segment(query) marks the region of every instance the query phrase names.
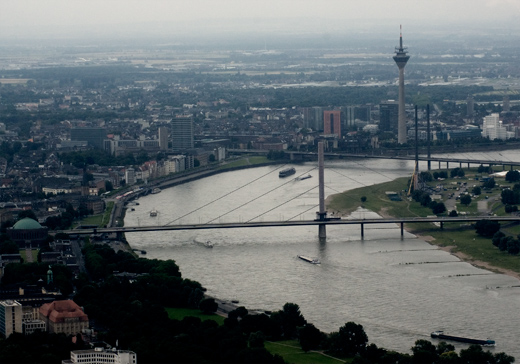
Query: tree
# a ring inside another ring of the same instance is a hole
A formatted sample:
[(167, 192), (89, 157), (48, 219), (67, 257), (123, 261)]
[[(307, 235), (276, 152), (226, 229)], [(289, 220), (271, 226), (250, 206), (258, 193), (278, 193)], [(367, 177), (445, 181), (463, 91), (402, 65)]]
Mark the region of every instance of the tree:
[(368, 339), (362, 325), (353, 322), (349, 322), (340, 328), (338, 333), (331, 334), (331, 338), (330, 351), (336, 355), (347, 356), (352, 356), (364, 352)]
[(483, 187), (486, 188), (491, 189), (495, 187), (496, 183), (494, 179), (495, 178), (489, 178), (488, 180), (484, 182)]
[(483, 220), (479, 220), (475, 225), (476, 232), (481, 236), (491, 238), (494, 234), (500, 230), (500, 223), (499, 223), (495, 221)]
[(511, 170), (506, 173), (505, 180), (509, 182), (516, 182), (520, 180), (520, 172), (516, 170)]
[(424, 171), (419, 173), (419, 180), (423, 182), (431, 182), (433, 179), (432, 174), (430, 172)]
[(106, 182), (105, 180), (105, 190), (108, 192), (112, 191), (114, 189), (113, 186), (112, 182), (107, 180)]
[(471, 202), (472, 200), (470, 195), (469, 194), (467, 195), (463, 195), (460, 199), (460, 203), (466, 206), (467, 206), (472, 203)]
[(477, 186), (475, 186), (474, 188), (473, 186), (472, 192), (475, 196), (476, 194), (476, 196), (481, 194), (481, 187)]
[(455, 210), (451, 210), (449, 214), (449, 217), (457, 217), (458, 215), (457, 211)]
[(492, 239), (492, 243), (493, 245), (498, 247), (500, 242), (501, 238), (505, 237), (505, 234), (503, 232), (499, 231), (498, 231), (493, 235)]
[(218, 302), (217, 304), (214, 298), (207, 298), (202, 300), (199, 304), (199, 309), (205, 314), (209, 314), (214, 313), (217, 311), (218, 307)]
[(464, 177), (465, 175), (465, 173), (462, 168), (457, 167), (452, 170), (451, 170), (450, 174), (451, 178), (458, 177)]
[(501, 199), (503, 204), (508, 205), (514, 205), (519, 203), (520, 201), (520, 193), (514, 190), (508, 189), (504, 189), (501, 193)]
[(411, 348), (413, 355), (413, 363), (422, 364), (432, 364), (436, 362), (438, 358), (438, 354), (436, 348), (430, 341), (421, 339), (416, 341), (414, 346)]
[(5, 240), (0, 243), (0, 254), (15, 254), (19, 253), (19, 249), (20, 250), (17, 244), (10, 240)]
[(38, 220), (33, 210), (31, 209), (27, 210), (24, 210), (19, 212), (18, 216), (18, 220), (20, 220), (27, 217), (37, 221)]
[(279, 311), (280, 315), (282, 332), (285, 338), (291, 338), (295, 337), (297, 332), (297, 328), (302, 327), (307, 323), (305, 319), (301, 313), (298, 305), (293, 303), (286, 303), (283, 307), (283, 311)]
[(301, 347), (303, 351), (307, 352), (307, 351), (319, 348), (320, 342), (321, 344), (322, 335), (321, 331), (311, 324), (307, 324), (299, 330), (299, 334), (298, 336)]
[(435, 204), (432, 208), (432, 212), (437, 215), (438, 214), (444, 213), (446, 210), (445, 204), (442, 202), (438, 202), (440, 203), (435, 203)]
[(366, 196), (362, 196), (360, 199), (362, 203), (365, 203), (367, 199), (367, 197)]

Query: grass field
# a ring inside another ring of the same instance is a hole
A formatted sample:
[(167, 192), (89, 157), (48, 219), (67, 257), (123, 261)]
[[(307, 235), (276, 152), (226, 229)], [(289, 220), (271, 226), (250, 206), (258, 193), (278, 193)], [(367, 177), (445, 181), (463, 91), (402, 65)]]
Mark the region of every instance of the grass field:
[[(422, 206), (414, 201), (408, 201), (405, 191), (410, 180), (406, 177), (389, 182), (373, 186), (364, 187), (338, 194), (333, 196), (328, 203), (328, 211), (333, 211), (345, 214), (353, 211), (362, 206), (379, 214), (397, 217), (424, 216), (432, 215), (431, 209)], [(407, 224), (406, 229), (414, 234), (434, 237), (432, 243), (441, 246), (455, 246), (451, 251), (463, 253), (469, 261), (481, 261), (490, 264), (495, 267), (514, 271), (520, 274), (520, 257), (510, 255), (493, 246), (490, 239), (479, 237), (471, 225), (465, 224), (445, 223), (443, 231), (429, 222), (420, 224)], [(489, 197), (490, 204), (488, 208), (491, 212), (500, 215), (508, 215), (503, 213), (504, 207), (500, 200), (501, 187), (497, 187), (489, 191), (483, 192), (482, 196), (474, 199), (470, 205), (466, 207), (457, 202), (456, 206), (459, 212), (465, 212), (469, 215), (477, 215), (477, 201)], [(474, 178), (474, 171), (467, 172), (467, 178), (461, 179), (447, 179), (443, 181), (445, 186), (451, 186), (441, 193), (443, 201), (452, 193), (457, 192), (458, 183), (466, 182), (470, 190), (474, 184), (480, 184)], [(502, 228), (505, 233), (516, 236), (520, 233), (520, 225)], [(387, 190), (400, 193), (402, 201), (391, 201), (386, 194)], [(507, 186), (512, 184), (503, 180), (497, 180), (497, 184)], [(362, 195), (367, 198), (366, 202), (361, 202)], [(434, 181), (432, 185), (438, 183)]]
[(331, 357), (318, 352), (309, 352), (305, 353), (301, 348), (299, 343), (294, 340), (289, 341), (269, 342), (264, 343), (266, 348), (270, 353), (280, 355), (287, 363), (296, 364), (327, 364), (350, 363), (352, 360), (343, 360)]
[(199, 318), (203, 321), (208, 320), (212, 320), (216, 321), (219, 325), (223, 325), (225, 318), (219, 315), (215, 314), (209, 314), (211, 315), (203, 314), (199, 309), (175, 308), (165, 308), (167, 312), (170, 319), (181, 320), (185, 317), (190, 316)]
[[(33, 249), (31, 251), (32, 258), (32, 262), (37, 262), (37, 259), (39, 250)], [(19, 251), (19, 252), (24, 262), (28, 262), (27, 255), (26, 256), (26, 251), (27, 250), (23, 249)]]
[(264, 156), (253, 156), (251, 157), (247, 157), (236, 160), (219, 166), (218, 169), (226, 169), (244, 166), (251, 165), (261, 164), (270, 162), (271, 161)]

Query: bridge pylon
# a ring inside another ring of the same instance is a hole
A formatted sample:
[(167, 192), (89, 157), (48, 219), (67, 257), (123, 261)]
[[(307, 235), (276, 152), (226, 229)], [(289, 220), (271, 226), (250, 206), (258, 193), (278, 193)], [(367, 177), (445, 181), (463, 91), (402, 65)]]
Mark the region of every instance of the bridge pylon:
[[(323, 142), (318, 142), (318, 159), (319, 181), (319, 211), (317, 212), (316, 221), (327, 221), (327, 212), (325, 209), (324, 184), (324, 146)], [(326, 239), (326, 224), (319, 224), (319, 239)]]

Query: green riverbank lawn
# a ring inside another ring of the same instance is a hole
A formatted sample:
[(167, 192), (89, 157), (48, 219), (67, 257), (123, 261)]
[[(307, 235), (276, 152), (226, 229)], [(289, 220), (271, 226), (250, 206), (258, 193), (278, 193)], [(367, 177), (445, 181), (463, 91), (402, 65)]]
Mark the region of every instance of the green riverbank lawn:
[[(446, 223), (443, 230), (433, 224), (425, 223), (423, 224), (411, 224), (405, 225), (407, 230), (413, 234), (420, 235), (433, 244), (440, 246), (466, 261), (483, 268), (514, 276), (520, 279), (520, 258), (501, 251), (492, 245), (491, 239), (483, 238), (477, 235), (473, 227), (466, 224)], [(409, 177), (403, 177), (392, 181), (376, 185), (359, 188), (330, 196), (327, 200), (327, 211), (347, 215), (361, 207), (367, 208), (383, 216), (403, 217), (432, 215), (432, 211), (407, 197), (405, 191), (408, 187)], [(471, 191), (473, 185), (480, 185), (480, 182), (474, 179), (474, 171), (470, 170), (464, 178), (446, 179), (442, 181), (433, 181), (428, 184), (433, 187), (442, 184), (439, 194), (441, 201), (448, 205), (448, 199), (458, 211), (470, 215), (481, 215), (498, 214), (503, 215), (504, 206), (500, 200), (501, 188), (497, 187), (487, 191), (483, 191), (481, 196), (473, 198), (470, 206), (462, 206), (458, 200), (453, 201), (462, 190), (462, 184), (466, 183), (467, 189)], [(502, 231), (516, 236), (520, 229), (518, 225), (503, 227)], [(393, 201), (387, 196), (387, 191), (396, 191), (400, 196), (402, 201)], [(503, 187), (513, 186), (502, 179), (496, 182)], [(484, 211), (478, 208), (478, 201), (487, 201), (480, 206), (486, 206)], [(361, 202), (361, 197), (366, 197), (365, 202)], [(448, 211), (442, 215), (447, 215)]]

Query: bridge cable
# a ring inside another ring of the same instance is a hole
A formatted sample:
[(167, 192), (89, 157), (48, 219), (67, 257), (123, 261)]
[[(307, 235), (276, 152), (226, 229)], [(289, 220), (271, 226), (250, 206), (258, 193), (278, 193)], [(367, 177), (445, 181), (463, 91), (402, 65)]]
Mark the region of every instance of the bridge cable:
[[(264, 215), (291, 201), (305, 194), (318, 187), (318, 185), (315, 186), (300, 194), (268, 210), (261, 214), (246, 221), (246, 222), (250, 222), (258, 218), (259, 217)], [(315, 206), (311, 207), (314, 208), (314, 207)]]
[[(235, 211), (248, 204), (280, 188), (291, 182), (293, 182), (293, 178), (289, 180), (285, 183), (270, 190), (238, 206), (237, 207), (230, 210), (225, 213), (218, 216), (206, 222), (206, 224), (208, 224), (230, 213)], [(316, 168), (313, 168), (307, 172), (301, 175), (303, 175), (311, 171)], [(313, 187), (314, 188), (317, 186)]]
[(220, 200), (225, 197), (226, 197), (235, 192), (249, 185), (270, 174), (285, 166), (286, 165), (281, 165), (281, 166), (247, 183), (239, 187), (234, 190), (227, 193), (218, 198), (207, 203), (181, 216), (163, 225), (164, 226), (170, 225), (171, 224), (185, 217), (206, 207), (211, 204)]
[(299, 216), (300, 216), (305, 213), (311, 210), (312, 209), (314, 209), (320, 205), (318, 204), (311, 206), (310, 208), (304, 211), (299, 213), (296, 215), (292, 217), (285, 221), (290, 221)]

